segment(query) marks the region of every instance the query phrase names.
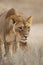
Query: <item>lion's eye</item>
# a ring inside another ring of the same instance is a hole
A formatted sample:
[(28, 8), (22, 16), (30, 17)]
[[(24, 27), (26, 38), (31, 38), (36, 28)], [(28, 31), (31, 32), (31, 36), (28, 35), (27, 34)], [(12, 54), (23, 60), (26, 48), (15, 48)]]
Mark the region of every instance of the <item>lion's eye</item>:
[(30, 31), (30, 27), (28, 27), (28, 31)]

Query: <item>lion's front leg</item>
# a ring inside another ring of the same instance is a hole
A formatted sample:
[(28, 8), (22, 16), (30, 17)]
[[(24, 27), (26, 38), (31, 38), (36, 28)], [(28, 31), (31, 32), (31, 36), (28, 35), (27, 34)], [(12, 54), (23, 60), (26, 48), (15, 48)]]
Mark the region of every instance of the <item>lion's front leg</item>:
[(18, 43), (16, 43), (13, 41), (11, 42), (7, 42), (5, 45), (5, 56), (11, 56), (12, 57), (17, 50), (18, 47)]
[(4, 58), (5, 52), (4, 41), (3, 42), (0, 38), (0, 57)]

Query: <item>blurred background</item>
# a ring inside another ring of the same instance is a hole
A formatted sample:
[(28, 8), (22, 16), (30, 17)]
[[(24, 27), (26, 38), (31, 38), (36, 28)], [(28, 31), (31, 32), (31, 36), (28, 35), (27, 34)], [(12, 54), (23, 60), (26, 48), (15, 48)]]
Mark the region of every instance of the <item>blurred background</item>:
[(10, 9), (9, 8), (15, 7), (13, 8), (20, 10), (18, 11), (23, 12), (26, 17), (30, 16), (30, 14), (33, 18), (33, 23), (41, 23), (42, 22), (43, 24), (43, 0), (0, 0), (0, 6)]

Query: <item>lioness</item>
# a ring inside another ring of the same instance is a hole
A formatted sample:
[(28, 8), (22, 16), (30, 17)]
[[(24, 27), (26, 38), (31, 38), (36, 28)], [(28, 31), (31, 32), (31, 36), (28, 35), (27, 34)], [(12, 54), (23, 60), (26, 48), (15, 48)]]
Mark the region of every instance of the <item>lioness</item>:
[(4, 14), (0, 16), (0, 42), (1, 54), (2, 56), (6, 55), (5, 56), (9, 53), (10, 53), (11, 57), (14, 52), (15, 51), (16, 51), (18, 47), (23, 48), (25, 48), (27, 45), (27, 41), (26, 41), (30, 31), (30, 26), (32, 18), (32, 16), (28, 17), (27, 19), (23, 16), (17, 12), (16, 11), (16, 10), (12, 8), (11, 10), (10, 8), (10, 10), (3, 13)]

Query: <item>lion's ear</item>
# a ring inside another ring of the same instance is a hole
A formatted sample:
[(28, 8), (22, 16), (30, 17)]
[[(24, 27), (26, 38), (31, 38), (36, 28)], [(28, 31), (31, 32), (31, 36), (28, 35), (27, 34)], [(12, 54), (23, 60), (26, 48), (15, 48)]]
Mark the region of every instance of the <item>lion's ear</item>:
[(13, 15), (15, 15), (15, 9), (12, 8), (7, 12), (6, 17), (7, 18)]
[(31, 16), (27, 18), (26, 22), (31, 23), (32, 21), (32, 16)]

